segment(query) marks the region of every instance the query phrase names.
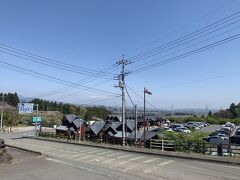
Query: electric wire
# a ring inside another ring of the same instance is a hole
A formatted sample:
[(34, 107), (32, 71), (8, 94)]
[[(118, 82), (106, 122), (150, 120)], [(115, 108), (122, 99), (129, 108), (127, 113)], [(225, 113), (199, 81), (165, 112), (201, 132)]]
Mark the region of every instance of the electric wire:
[(240, 34), (236, 34), (234, 35), (229, 37), (215, 42), (204, 46), (196, 49), (177, 56), (172, 58), (167, 59), (153, 64), (146, 66), (141, 68), (135, 69), (133, 73), (131, 73), (131, 75), (134, 74), (148, 70), (154, 68), (167, 64), (173, 62), (180, 60), (191, 55), (199, 53), (207, 50), (212, 48), (229, 42), (237, 39), (240, 38)]
[[(209, 25), (203, 27), (190, 33), (179, 38), (175, 40), (174, 40), (162, 45), (148, 51), (132, 57), (128, 58), (130, 60), (139, 61), (136, 59), (138, 59), (145, 56), (166, 48), (181, 42), (193, 37), (209, 30), (218, 27), (220, 25), (224, 24), (239, 17), (240, 17), (240, 11), (238, 11), (234, 13)], [(235, 17), (233, 16), (238, 15)], [(224, 21), (225, 20), (227, 21)]]
[(91, 87), (86, 86), (76, 83), (68, 81), (58, 78), (51, 76), (41, 73), (30, 70), (19, 66), (15, 65), (2, 61), (0, 61), (0, 63), (1, 63), (8, 66), (16, 69), (22, 71), (28, 72), (28, 74), (31, 73), (29, 74), (34, 74), (36, 78), (37, 77), (44, 77), (46, 79), (52, 80), (52, 81), (57, 83), (64, 84), (74, 87), (87, 88), (92, 91), (96, 91), (108, 94), (118, 95), (118, 94), (103, 90), (98, 89)]

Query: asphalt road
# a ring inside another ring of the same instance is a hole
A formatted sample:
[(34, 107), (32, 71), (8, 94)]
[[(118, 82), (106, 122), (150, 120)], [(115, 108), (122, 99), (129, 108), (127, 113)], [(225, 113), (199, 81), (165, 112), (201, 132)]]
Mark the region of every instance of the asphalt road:
[(55, 180), (69, 180), (73, 179), (86, 180), (86, 179), (91, 180), (109, 180), (113, 178), (103, 174), (86, 173), (85, 169), (71, 167), (71, 166), (56, 162), (47, 160), (46, 157), (37, 155), (32, 153), (28, 153), (28, 152), (10, 148), (8, 150), (10, 154), (14, 157), (14, 164), (8, 165), (0, 165), (0, 179), (3, 180), (50, 180), (48, 179)]
[[(40, 151), (45, 155), (33, 163), (37, 163), (36, 168), (42, 163), (44, 165), (40, 167), (42, 172), (48, 172), (47, 176), (43, 175), (52, 179), (66, 179), (67, 176), (59, 176), (55, 173), (63, 173), (65, 170), (74, 172), (67, 179), (88, 179), (84, 176), (95, 177), (94, 179), (183, 179), (196, 180), (209, 179), (213, 180), (226, 179), (239, 179), (240, 175), (240, 167), (235, 165), (216, 164), (208, 162), (203, 162), (174, 158), (170, 158), (157, 156), (132, 153), (114, 150), (110, 150), (99, 148), (51, 142), (29, 139), (12, 139), (8, 138), (8, 135), (5, 135), (6, 142), (12, 145), (27, 148), (33, 150)], [(28, 166), (24, 172), (24, 174), (32, 174), (36, 173), (37, 175), (33, 176), (35, 178), (24, 178), (27, 179), (39, 179), (38, 174), (40, 177), (42, 173), (38, 173), (38, 170), (31, 168), (33, 166)], [(13, 169), (14, 173), (13, 174), (9, 174), (10, 178), (11, 179), (16, 170)], [(55, 164), (57, 167), (54, 172), (54, 166), (51, 164)], [(18, 136), (22, 133), (19, 133), (15, 136)], [(74, 173), (76, 170), (78, 173)]]

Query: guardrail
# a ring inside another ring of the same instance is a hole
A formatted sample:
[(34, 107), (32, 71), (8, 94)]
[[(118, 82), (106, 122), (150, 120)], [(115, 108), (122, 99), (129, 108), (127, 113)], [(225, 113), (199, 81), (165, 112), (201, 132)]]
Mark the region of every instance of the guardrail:
[(155, 139), (151, 139), (150, 142), (150, 149), (154, 149), (153, 148), (157, 149), (161, 149), (163, 151), (167, 150), (168, 151), (174, 151), (176, 150), (175, 141), (173, 140), (168, 140), (160, 139), (162, 140)]

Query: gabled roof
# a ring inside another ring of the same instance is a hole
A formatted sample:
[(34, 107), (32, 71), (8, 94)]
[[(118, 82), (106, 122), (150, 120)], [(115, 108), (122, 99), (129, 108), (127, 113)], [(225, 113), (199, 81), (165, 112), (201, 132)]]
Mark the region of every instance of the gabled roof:
[(112, 132), (112, 133), (116, 134), (117, 132), (116, 128), (119, 127), (120, 123), (121, 122), (112, 122), (106, 126), (104, 131), (108, 133), (108, 132)]
[(121, 117), (120, 115), (111, 115), (109, 116), (108, 116), (107, 120), (109, 120), (115, 122), (120, 122), (122, 118)]
[(127, 126), (132, 132), (135, 128), (135, 120), (127, 120)]
[(85, 121), (81, 119), (76, 119), (71, 123), (74, 124), (77, 129), (80, 128), (81, 125), (84, 124)]
[[(116, 134), (111, 133), (113, 132), (108, 132), (108, 136), (109, 135), (112, 137), (118, 138), (122, 138), (122, 131), (116, 131)], [(135, 138), (135, 132), (128, 133), (127, 131), (126, 135), (126, 139), (130, 140), (134, 140)], [(143, 135), (143, 132), (137, 131), (137, 139), (141, 139), (142, 135)]]
[(70, 127), (70, 130), (73, 132), (75, 132), (75, 129), (72, 127)]
[[(153, 137), (157, 137), (159, 133), (160, 132), (150, 131), (146, 131), (145, 134), (145, 140), (149, 140), (153, 138)], [(142, 140), (144, 140), (144, 134), (143, 132), (141, 139)]]
[(97, 121), (91, 125), (90, 128), (96, 136), (97, 135), (99, 134), (99, 133), (104, 127), (106, 123), (105, 121)]
[[(127, 120), (127, 123), (125, 124), (127, 128), (127, 130), (128, 132), (132, 132), (135, 128), (135, 121), (133, 120)], [(122, 122), (120, 122), (118, 127), (115, 128), (117, 129), (115, 130), (122, 131)]]
[[(127, 138), (129, 139), (133, 139), (131, 140), (135, 139), (135, 131), (131, 132), (133, 133), (128, 133), (128, 134)], [(139, 138), (140, 140), (143, 134), (143, 132), (141, 131), (137, 131), (137, 141)]]
[(73, 114), (69, 114), (71, 115), (66, 115), (64, 116), (66, 120), (70, 123), (72, 122), (76, 119), (78, 119), (78, 116), (77, 116)]

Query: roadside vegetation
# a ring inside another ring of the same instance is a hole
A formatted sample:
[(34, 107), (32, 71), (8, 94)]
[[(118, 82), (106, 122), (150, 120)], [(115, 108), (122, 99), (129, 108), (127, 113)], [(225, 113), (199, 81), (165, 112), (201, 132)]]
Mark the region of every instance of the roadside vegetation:
[[(180, 133), (172, 131), (171, 132), (167, 131), (162, 131), (164, 132), (160, 132), (166, 137), (163, 139), (168, 140), (174, 140), (175, 146), (175, 150), (177, 151), (188, 152), (205, 153), (207, 150), (207, 142), (202, 139), (205, 138), (210, 134), (208, 133), (199, 131), (195, 131), (191, 133)], [(159, 139), (162, 139), (162, 135), (160, 135)]]

